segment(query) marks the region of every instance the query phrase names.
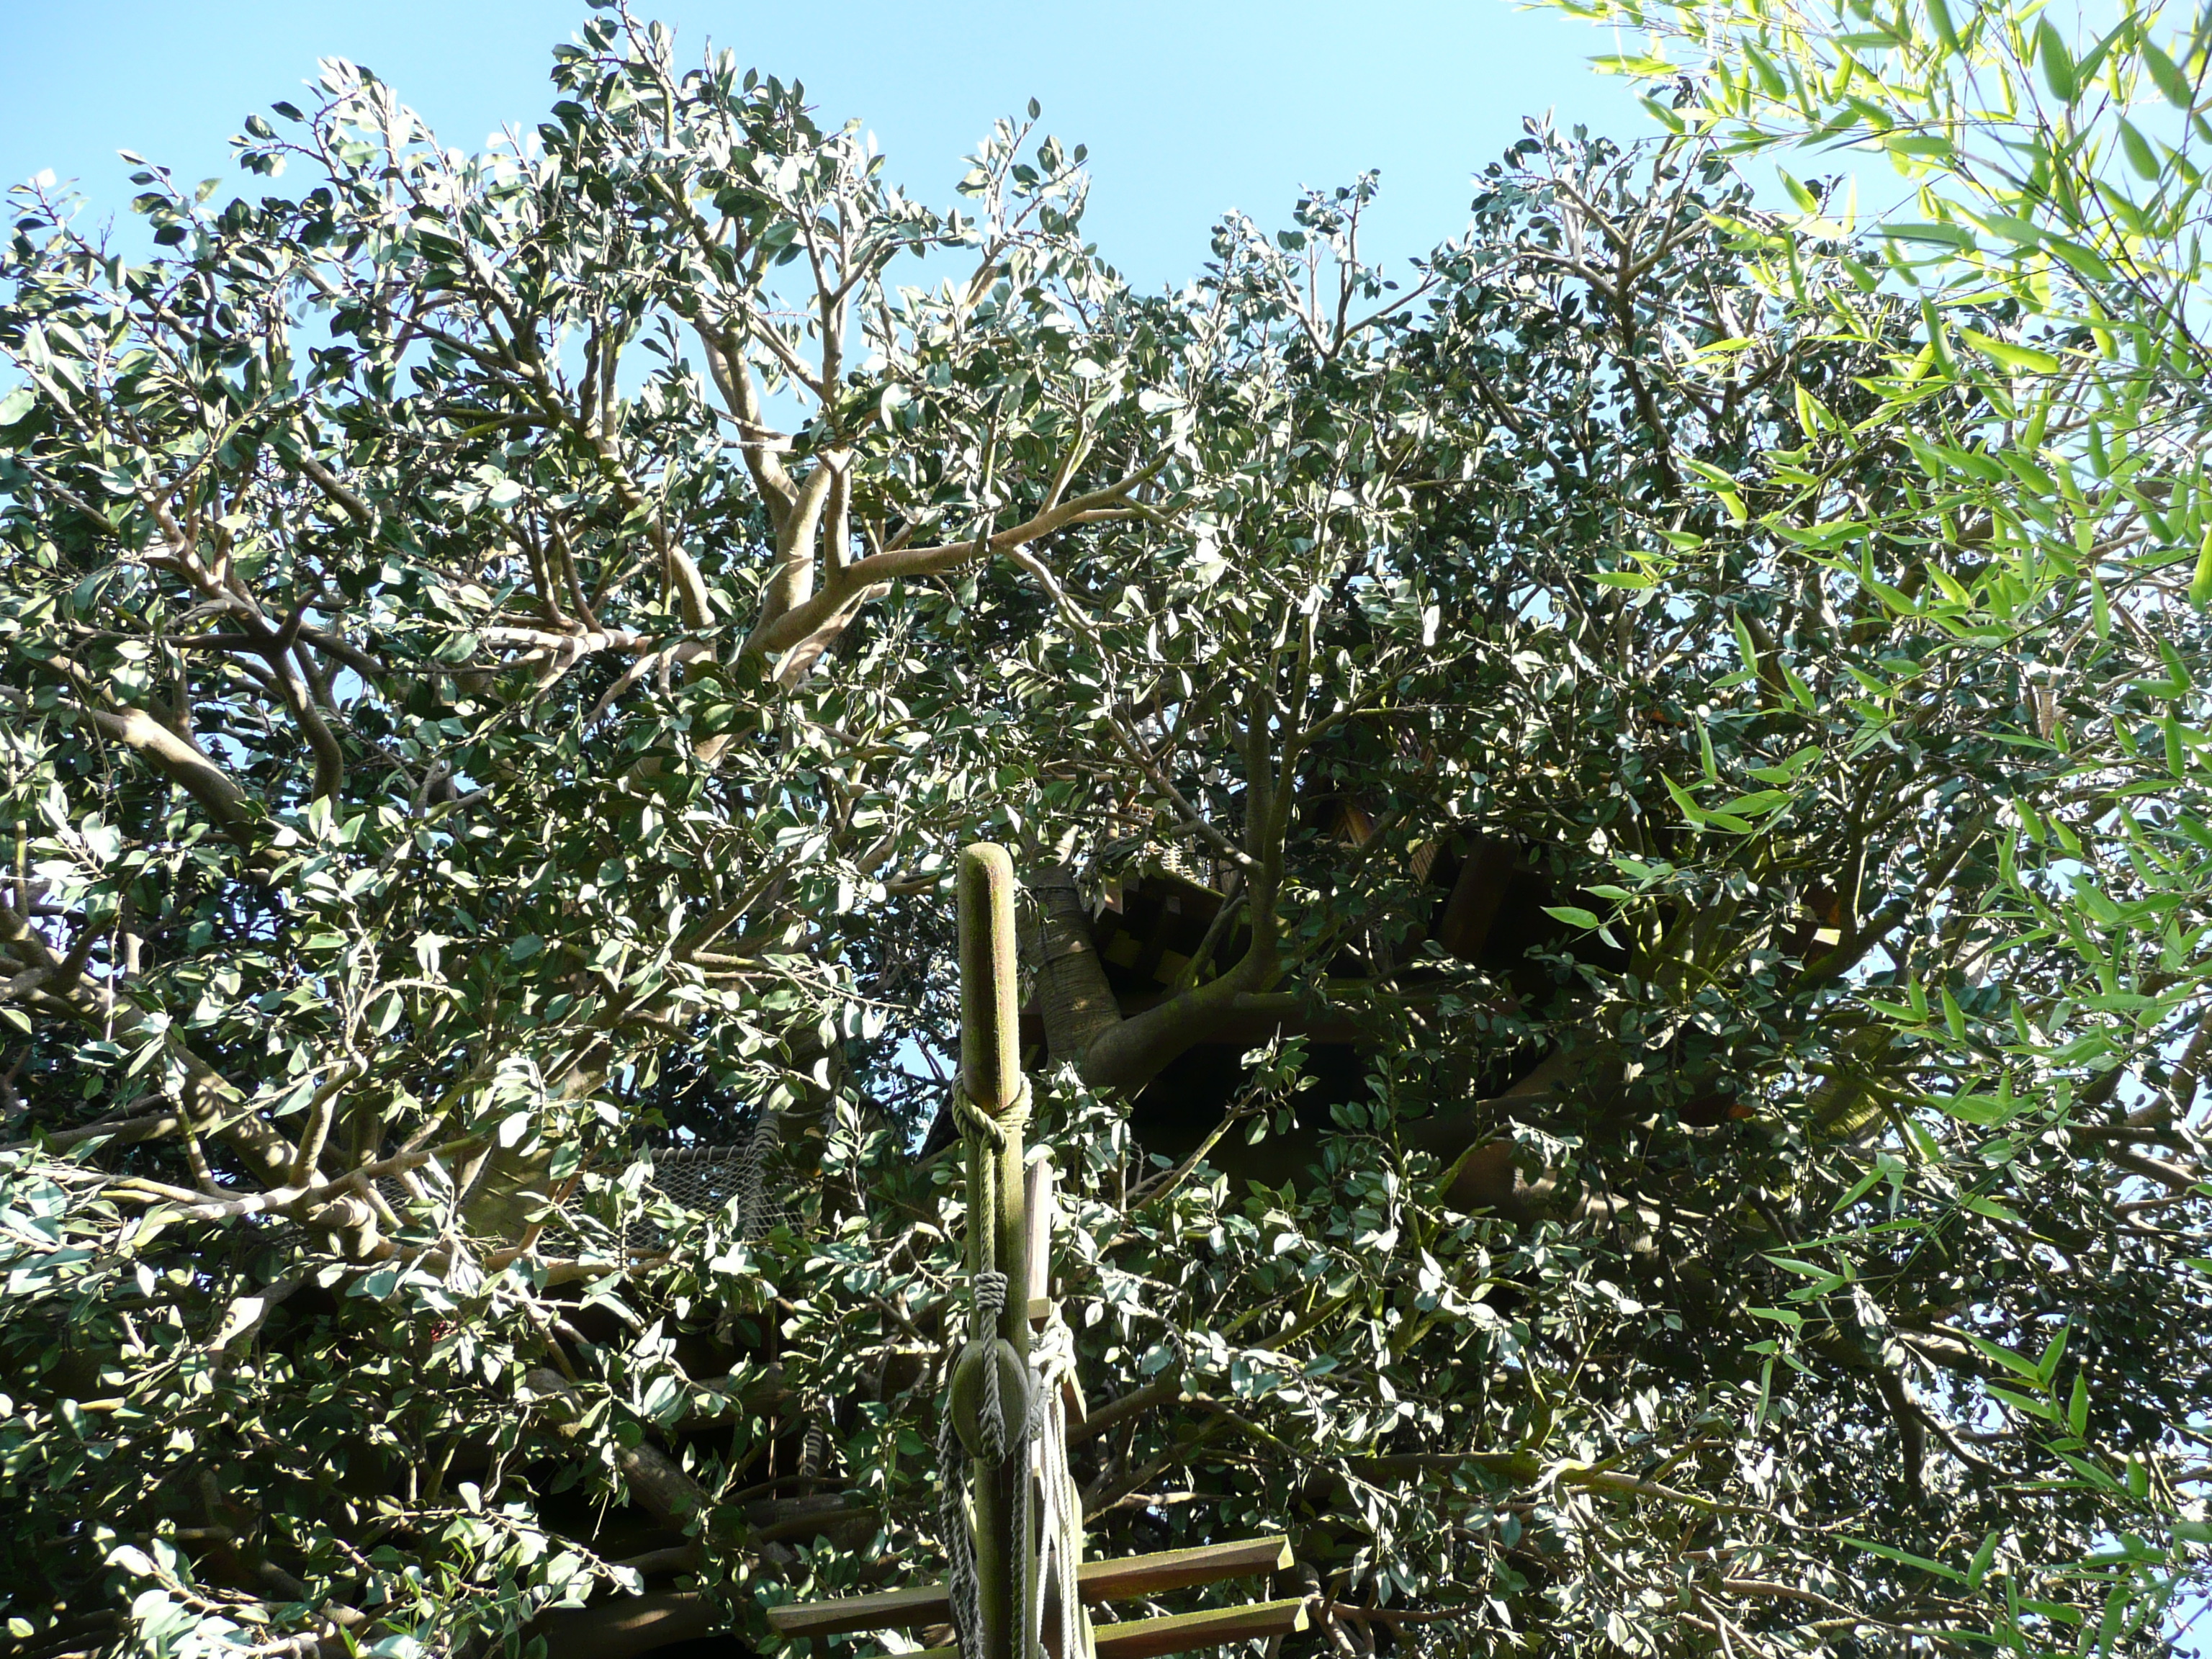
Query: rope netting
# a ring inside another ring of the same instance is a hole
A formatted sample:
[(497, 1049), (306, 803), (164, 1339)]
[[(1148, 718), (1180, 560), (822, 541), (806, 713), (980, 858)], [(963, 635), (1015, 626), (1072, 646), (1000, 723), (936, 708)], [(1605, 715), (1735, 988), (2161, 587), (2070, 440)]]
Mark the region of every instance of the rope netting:
[[(654, 1199), (689, 1217), (709, 1216), (734, 1204), (734, 1237), (755, 1237), (792, 1218), (788, 1206), (769, 1188), (765, 1169), (778, 1144), (775, 1115), (763, 1113), (744, 1143), (717, 1146), (698, 1145), (638, 1149), (592, 1164), (599, 1173), (618, 1175), (642, 1167), (637, 1196)], [(623, 1227), (623, 1243), (631, 1251), (649, 1252), (665, 1249), (672, 1234), (661, 1222), (647, 1214), (634, 1216)], [(540, 1249), (581, 1243), (582, 1231), (564, 1220), (557, 1205), (538, 1236)], [(379, 1192), (403, 1216), (412, 1200), (404, 1184), (389, 1176), (377, 1181)]]
[[(765, 1115), (745, 1145), (652, 1149), (639, 1158), (650, 1169), (644, 1184), (675, 1207), (690, 1214), (713, 1213), (736, 1201), (735, 1220), (738, 1237), (752, 1237), (790, 1219), (787, 1206), (769, 1189), (764, 1166), (776, 1143), (774, 1120)], [(657, 1224), (647, 1218), (631, 1224), (627, 1241), (634, 1247), (649, 1248), (665, 1237)]]

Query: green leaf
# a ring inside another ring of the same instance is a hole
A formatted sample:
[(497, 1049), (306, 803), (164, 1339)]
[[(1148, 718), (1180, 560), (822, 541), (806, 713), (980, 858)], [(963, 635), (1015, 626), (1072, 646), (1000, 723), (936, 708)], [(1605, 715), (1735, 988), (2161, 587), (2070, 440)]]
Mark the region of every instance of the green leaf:
[(1839, 1214), (1848, 1210), (1869, 1192), (1883, 1178), (1883, 1170), (1878, 1166), (1867, 1171), (1830, 1207), (1832, 1212)]
[(1984, 1538), (1974, 1554), (1966, 1573), (1966, 1581), (1970, 1588), (1978, 1589), (1984, 1581), (1994, 1559), (2002, 1535), (2000, 1531), (1993, 1529)]
[(2046, 232), (2044, 243), (2079, 274), (2095, 283), (2109, 283), (2114, 280), (2114, 272), (2104, 258), (2094, 250), (2078, 241)]
[[(1961, 1121), (1981, 1127), (1999, 1127), (2018, 1114), (2018, 1103), (1985, 1095), (1967, 1093), (1947, 1097), (1930, 1097), (1929, 1102), (1946, 1115)], [(1923, 1019), (1927, 1017), (1923, 1010), (1919, 1016)]]
[(1883, 1559), (1905, 1565), (1952, 1581), (1963, 1583), (1966, 1582), (1966, 1574), (1933, 1560), (1876, 1542), (1846, 1536), (1843, 1541), (1853, 1547)]
[(2054, 1382), (2070, 1331), (2070, 1323), (2062, 1323), (2039, 1363), (2037, 1369), (2038, 1382), (2047, 1389)]
[(2058, 1414), (2055, 1407), (2046, 1400), (2033, 1397), (1996, 1383), (1984, 1381), (1983, 1387), (1988, 1395), (2039, 1420), (2054, 1423), (2058, 1422)]
[(2212, 603), (2212, 526), (2208, 526), (2198, 553), (2188, 592), (2189, 602), (2200, 611)]
[(27, 386), (15, 387), (0, 398), (0, 426), (12, 425), (19, 422), (34, 408), (37, 399), (33, 389)]
[(1893, 240), (1938, 245), (1962, 252), (1971, 250), (1975, 245), (1971, 232), (1958, 225), (1933, 222), (1906, 222), (1879, 227), (1881, 234)]
[(2117, 123), (2123, 149), (2130, 166), (2144, 180), (2154, 182), (2160, 177), (2161, 167), (2148, 143), (2134, 125), (2122, 117)]
[(1816, 1281), (1819, 1289), (1824, 1291), (1838, 1288), (1850, 1282), (1849, 1279), (1817, 1266), (1790, 1257), (1769, 1253), (1763, 1258), (1776, 1267)]
[(2174, 107), (2185, 112), (2193, 108), (2194, 89), (2171, 57), (2154, 42), (2144, 41), (2140, 48), (2143, 62), (2158, 89)]
[(2024, 1378), (2033, 1381), (2039, 1380), (2039, 1371), (2038, 1364), (1973, 1333), (1966, 1332), (1968, 1342), (1990, 1359)]
[(1588, 909), (1571, 906), (1544, 906), (1544, 913), (1570, 926), (1587, 929), (1594, 929), (1601, 926), (1601, 919)]
[(1687, 821), (1693, 826), (1702, 826), (1708, 819), (1709, 814), (1698, 805), (1694, 798), (1668, 777), (1662, 774), (1662, 783)]
[(1745, 817), (1761, 815), (1771, 812), (1795, 799), (1790, 792), (1774, 789), (1765, 789), (1741, 795), (1723, 804), (1715, 810), (1720, 812)]
[(2039, 23), (2035, 34), (2037, 52), (2046, 83), (2054, 95), (2070, 105), (2077, 96), (2075, 67), (2069, 51), (2047, 15)]
[(1777, 668), (1791, 698), (1803, 712), (1809, 714), (1815, 711), (1816, 699), (1808, 684), (1787, 662), (1778, 660)]
[(2022, 373), (2055, 374), (2062, 368), (2059, 359), (2045, 352), (1991, 337), (1961, 327), (1958, 331), (1960, 337), (1978, 349), (2008, 368)]
[(1731, 612), (1731, 621), (1741, 661), (1745, 669), (1755, 674), (1759, 667), (1759, 659), (1753, 635), (1740, 613)]

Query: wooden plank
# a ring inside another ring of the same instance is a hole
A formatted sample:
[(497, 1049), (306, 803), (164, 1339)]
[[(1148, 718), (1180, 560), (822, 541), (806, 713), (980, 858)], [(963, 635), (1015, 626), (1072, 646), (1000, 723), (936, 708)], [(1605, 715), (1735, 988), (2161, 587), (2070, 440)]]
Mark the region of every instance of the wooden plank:
[(793, 1603), (768, 1607), (764, 1614), (772, 1628), (788, 1637), (817, 1638), (875, 1630), (915, 1628), (950, 1620), (950, 1602), (947, 1585), (938, 1583), (810, 1603)]
[(1097, 1659), (1148, 1659), (1252, 1639), (1263, 1639), (1304, 1631), (1309, 1623), (1308, 1601), (1304, 1597), (1178, 1614), (1127, 1623), (1094, 1625), (1093, 1632)]
[(1042, 1303), (1049, 1311), (1050, 1253), (1057, 1218), (1056, 1170), (1049, 1157), (1031, 1160), (1025, 1171), (1026, 1209), (1029, 1243), (1025, 1292), (1033, 1321), (1037, 1317), (1036, 1308)]
[[(1293, 1559), (1285, 1536), (1274, 1535), (1121, 1559), (1085, 1561), (1079, 1570), (1079, 1585), (1084, 1601), (1093, 1602), (1158, 1594), (1167, 1590), (1288, 1568)], [(766, 1609), (768, 1623), (785, 1636), (813, 1638), (882, 1629), (916, 1628), (950, 1621), (948, 1587), (939, 1583), (817, 1602), (785, 1604)]]
[(1080, 1594), (1086, 1602), (1146, 1596), (1188, 1586), (1287, 1569), (1293, 1561), (1287, 1538), (1280, 1534), (1126, 1558), (1083, 1561), (1079, 1571)]
[(1138, 975), (1149, 981), (1155, 978), (1166, 954), (1173, 935), (1182, 918), (1183, 907), (1176, 896), (1168, 895), (1161, 903), (1152, 926), (1132, 966)]

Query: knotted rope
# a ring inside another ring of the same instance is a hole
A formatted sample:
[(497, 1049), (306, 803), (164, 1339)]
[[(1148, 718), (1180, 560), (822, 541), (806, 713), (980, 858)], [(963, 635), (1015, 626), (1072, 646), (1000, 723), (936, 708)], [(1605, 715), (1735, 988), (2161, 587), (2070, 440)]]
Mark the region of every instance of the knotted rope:
[(1091, 1624), (1080, 1601), (1079, 1576), (1082, 1544), (1081, 1495), (1068, 1469), (1066, 1407), (1064, 1385), (1075, 1376), (1075, 1336), (1054, 1306), (1031, 1352), (1030, 1438), (1034, 1448), (1036, 1478), (1042, 1497), (1042, 1534), (1025, 1620), (1032, 1655), (1042, 1648), (1045, 1589), (1057, 1577), (1060, 1659), (1094, 1659)]

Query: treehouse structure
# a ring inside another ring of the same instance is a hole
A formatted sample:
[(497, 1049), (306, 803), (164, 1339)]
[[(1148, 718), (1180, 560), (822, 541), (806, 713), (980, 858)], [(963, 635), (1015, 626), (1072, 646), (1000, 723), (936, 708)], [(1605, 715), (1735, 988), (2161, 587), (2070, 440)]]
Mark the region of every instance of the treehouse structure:
[[(1553, 883), (1531, 850), (1502, 839), (1463, 832), (1422, 845), (1408, 860), (1415, 900), (1386, 942), (1377, 936), (1345, 945), (1329, 965), (1330, 976), (1365, 979), (1387, 971), (1410, 992), (1443, 977), (1424, 959), (1431, 942), (1443, 957), (1491, 975), (1510, 1000), (1542, 999), (1553, 988), (1548, 970), (1531, 963), (1531, 952), (1556, 945), (1566, 930), (1544, 909), (1556, 901)], [(1241, 1173), (1276, 1182), (1298, 1177), (1334, 1103), (1361, 1097), (1373, 1036), (1347, 1008), (1297, 1012), (1219, 1010), (1195, 1030), (1190, 1042), (1129, 1095), (1132, 1131), (1146, 1151), (1180, 1159), (1197, 1146), (1244, 1085), (1243, 1054), (1279, 1034), (1304, 1039), (1310, 1086), (1298, 1097), (1300, 1141), (1237, 1156)], [(1234, 870), (1179, 847), (1103, 881), (1076, 925), (1101, 974), (1116, 1018), (1134, 1020), (1240, 960), (1251, 942), (1237, 903), (1238, 883)], [(1035, 1068), (1064, 1057), (1054, 1052), (1053, 968), (1042, 962), (1020, 1022), (1025, 1060)], [(1365, 844), (1374, 820), (1354, 802), (1331, 800), (1316, 808), (1326, 834), (1352, 849)], [(1067, 917), (1072, 880), (1048, 873), (1030, 882), (1036, 908)], [(1057, 945), (1043, 945), (1042, 927), (1023, 939), (1030, 957), (1072, 949), (1064, 926)], [(950, 1142), (951, 1124), (941, 1117), (925, 1146), (931, 1152)], [(1516, 1074), (1511, 1057), (1492, 1081), (1500, 1090)], [(1586, 940), (1582, 953), (1601, 954)]]

